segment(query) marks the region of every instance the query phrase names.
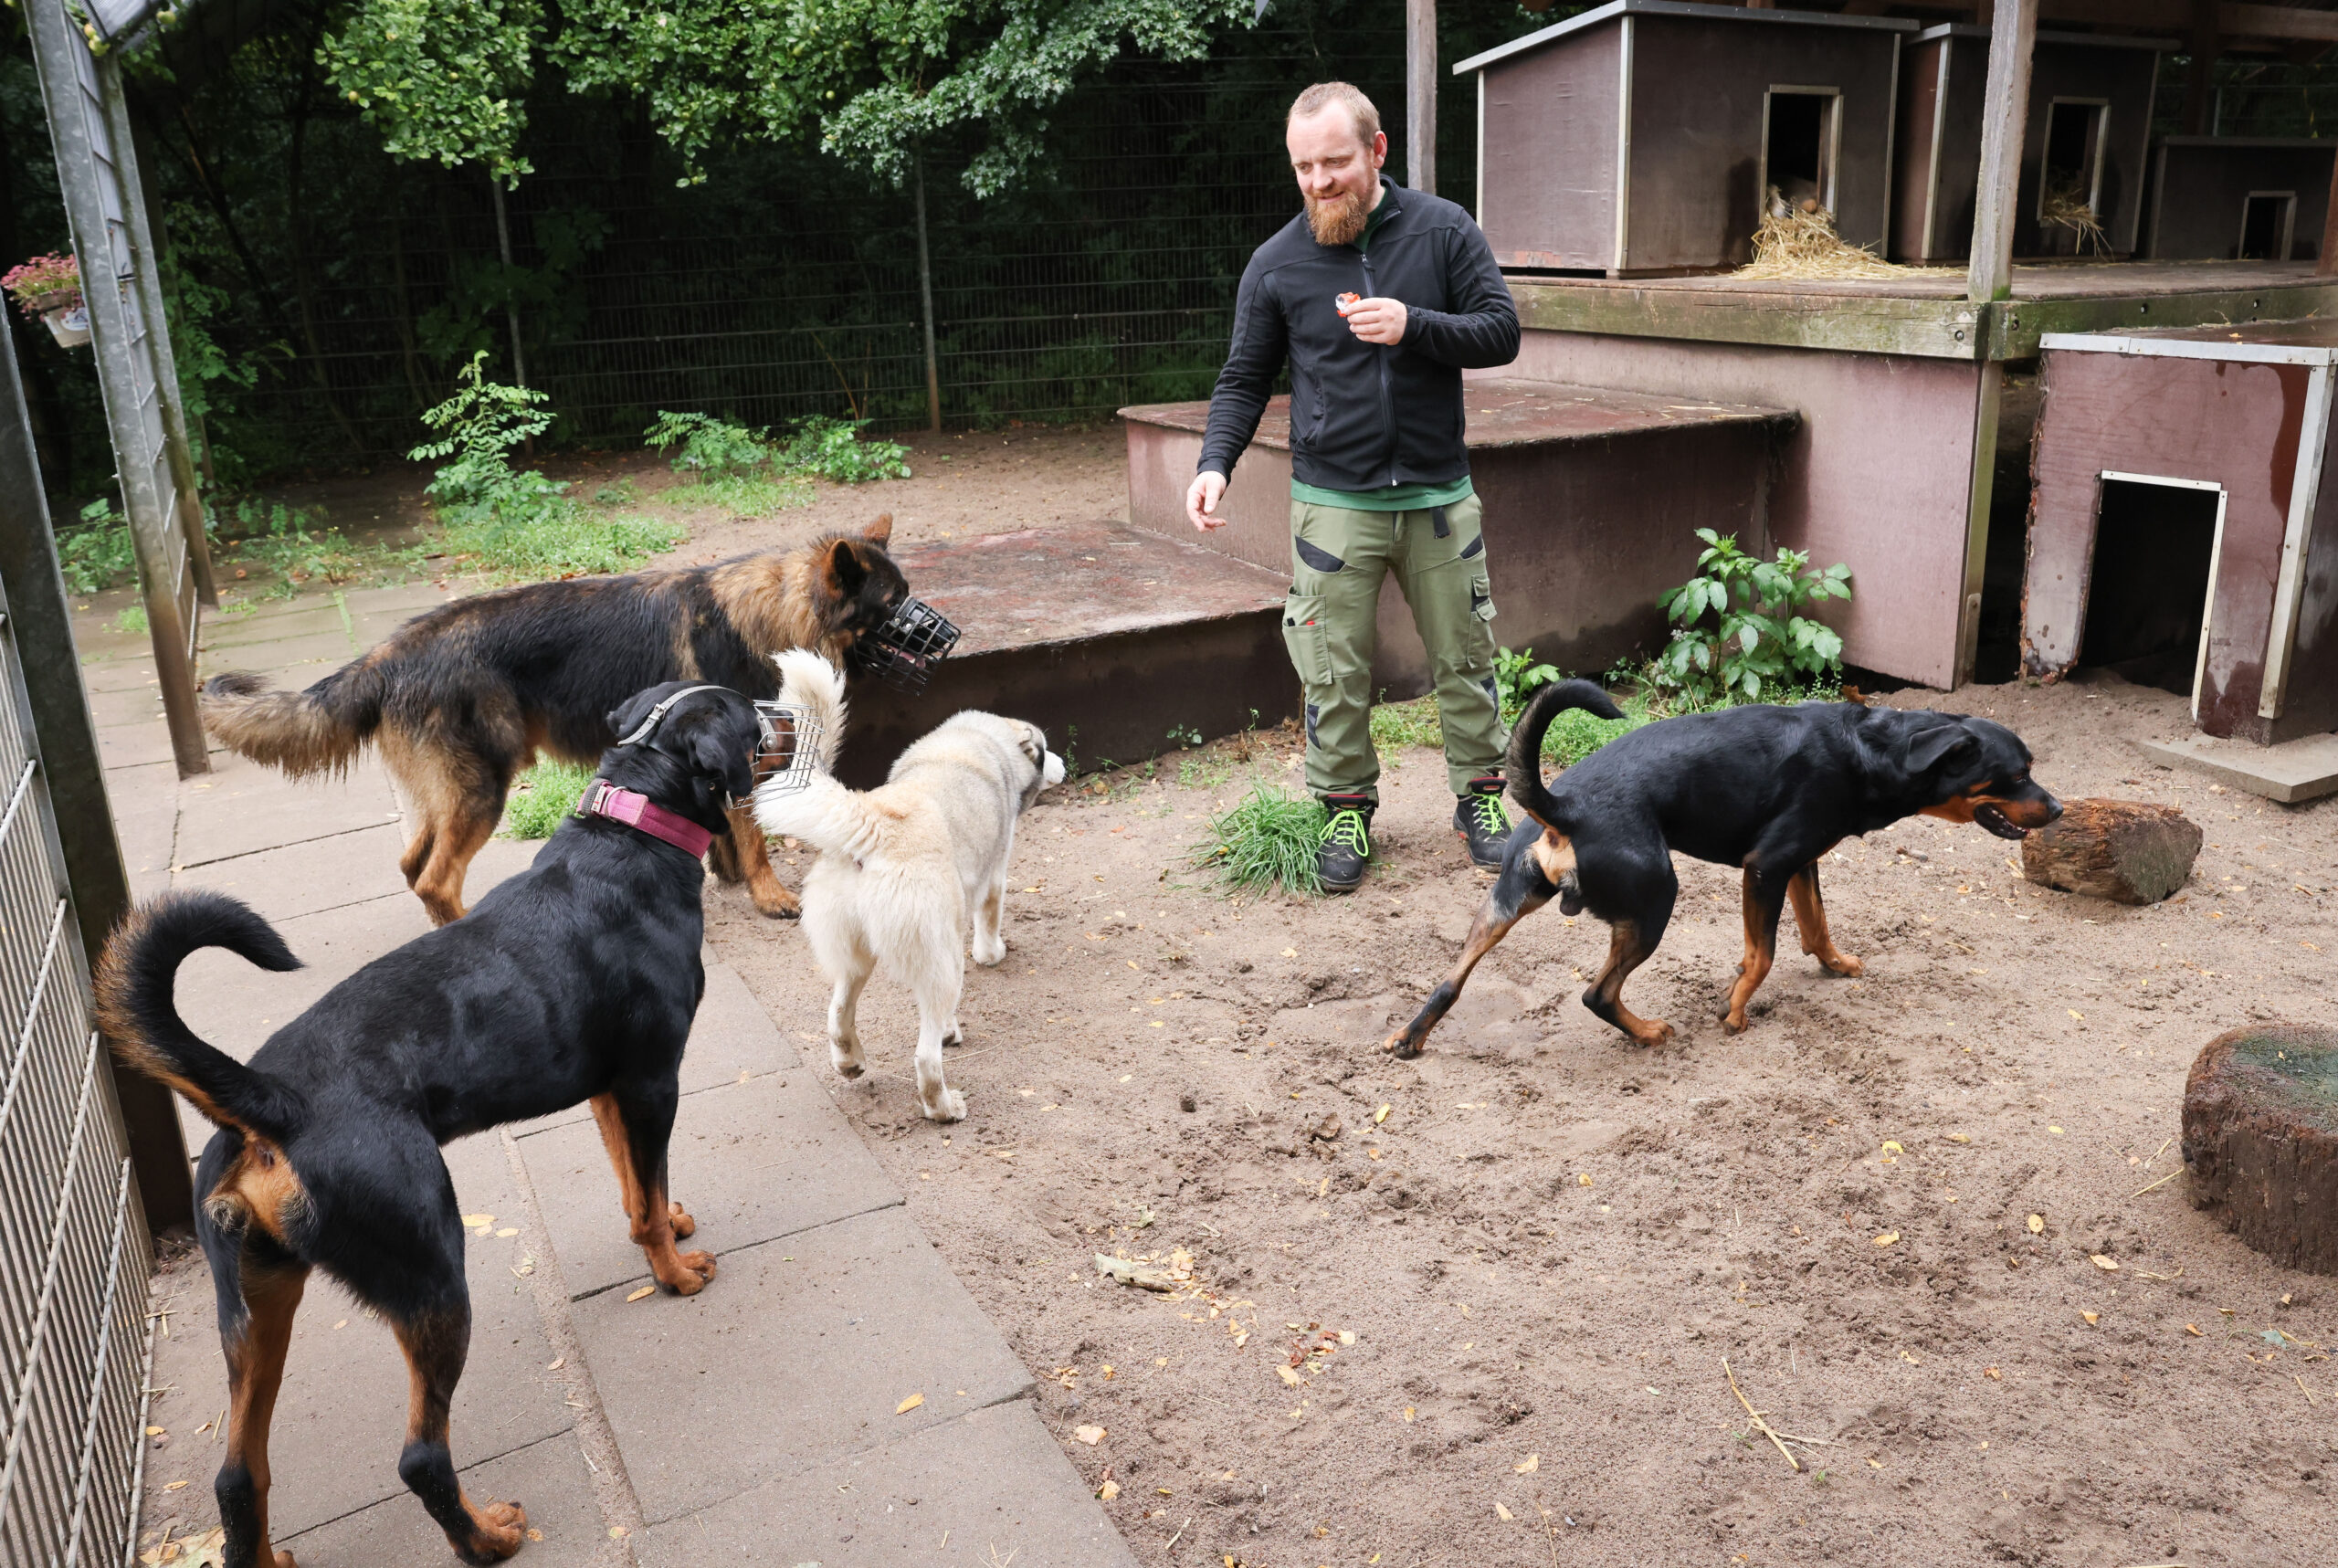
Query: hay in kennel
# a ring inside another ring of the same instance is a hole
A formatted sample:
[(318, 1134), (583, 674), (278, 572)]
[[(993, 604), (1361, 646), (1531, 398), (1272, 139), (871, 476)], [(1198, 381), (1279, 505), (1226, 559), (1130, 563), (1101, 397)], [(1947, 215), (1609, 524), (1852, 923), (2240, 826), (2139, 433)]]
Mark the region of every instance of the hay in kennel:
[(1812, 201), (1790, 205), (1774, 184), (1765, 191), (1764, 214), (1753, 238), (1754, 259), (1732, 276), (1754, 280), (1895, 279), (1943, 269), (1911, 268), (1891, 263), (1839, 237), (1832, 213)]
[(2098, 216), (2087, 202), (2080, 186), (2073, 184), (2056, 185), (2046, 192), (2040, 204), (2039, 215), (2041, 225), (2067, 228), (2075, 236), (2075, 253), (2107, 258), (2110, 254), (2106, 232)]

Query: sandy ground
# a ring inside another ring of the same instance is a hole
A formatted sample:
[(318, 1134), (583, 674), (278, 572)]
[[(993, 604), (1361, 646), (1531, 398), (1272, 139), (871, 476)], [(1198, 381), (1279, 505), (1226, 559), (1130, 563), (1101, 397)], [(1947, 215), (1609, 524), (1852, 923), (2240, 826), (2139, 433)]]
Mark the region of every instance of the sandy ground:
[[(1349, 900), (1230, 899), (1185, 866), (1188, 847), (1253, 773), (1294, 781), (1296, 737), (1279, 732), (1247, 763), (1216, 747), (1050, 796), (1029, 814), (1016, 857), (1005, 966), (972, 973), (950, 1073), (971, 1114), (951, 1128), (915, 1116), (907, 994), (879, 981), (862, 1012), (874, 1077), (828, 1086), (911, 1194), (911, 1210), (1042, 1381), (1047, 1415), (1143, 1561), (1260, 1568), (1334, 1564), (2327, 1564), (2338, 1437), (2338, 1283), (2274, 1268), (2189, 1207), (2174, 1142), (2186, 1068), (2213, 1035), (2255, 1018), (2326, 1019), (2337, 933), (2338, 801), (2288, 809), (2151, 765), (2133, 742), (2185, 728), (2179, 699), (2112, 681), (1892, 699), (1993, 714), (2026, 735), (2053, 790), (2179, 804), (2209, 838), (2188, 889), (2160, 907), (2130, 910), (2027, 886), (1982, 830), (1916, 819), (1844, 846), (1824, 867), (1834, 933), (1868, 968), (1855, 983), (1785, 958), (1734, 1039), (1715, 1020), (1742, 944), (1734, 876), (1684, 859), (1680, 916), (1627, 999), (1682, 1030), (1660, 1053), (1632, 1047), (1574, 1000), (1606, 946), (1597, 923), (1544, 911), (1498, 950), (1417, 1063), (1385, 1058), (1376, 1045), (1451, 960), (1485, 884), (1463, 864), (1435, 754), (1408, 752), (1386, 782), (1376, 871)], [(826, 996), (797, 928), (762, 921), (732, 890), (713, 896), (711, 939), (819, 1061)], [(1099, 1279), (1098, 1251), (1191, 1273), (1165, 1296)], [(1732, 1396), (1723, 1360), (1801, 1461), (1792, 1469)]]

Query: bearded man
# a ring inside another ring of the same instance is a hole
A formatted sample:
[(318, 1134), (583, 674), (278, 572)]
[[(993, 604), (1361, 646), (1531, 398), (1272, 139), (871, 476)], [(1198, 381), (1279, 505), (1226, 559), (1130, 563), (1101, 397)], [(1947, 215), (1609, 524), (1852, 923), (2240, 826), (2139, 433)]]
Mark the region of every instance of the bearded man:
[(1224, 525), (1216, 509), (1286, 361), (1290, 370), (1292, 576), (1283, 632), (1305, 695), (1308, 786), (1329, 812), (1317, 863), (1327, 891), (1353, 891), (1368, 866), (1380, 765), (1368, 733), (1377, 601), (1383, 578), (1395, 573), (1429, 658), (1456, 808), (1453, 824), (1478, 868), (1498, 870), (1511, 825), (1501, 805), (1504, 735), (1495, 677), (1488, 565), (1466, 451), (1461, 370), (1508, 364), (1520, 348), (1519, 317), (1482, 232), (1461, 206), (1383, 179), (1387, 141), (1370, 100), (1346, 82), (1311, 85), (1291, 105), (1285, 141), (1305, 211), (1255, 252), (1240, 282), (1229, 353), (1213, 395), (1202, 454), (1187, 499), (1188, 519), (1201, 531)]

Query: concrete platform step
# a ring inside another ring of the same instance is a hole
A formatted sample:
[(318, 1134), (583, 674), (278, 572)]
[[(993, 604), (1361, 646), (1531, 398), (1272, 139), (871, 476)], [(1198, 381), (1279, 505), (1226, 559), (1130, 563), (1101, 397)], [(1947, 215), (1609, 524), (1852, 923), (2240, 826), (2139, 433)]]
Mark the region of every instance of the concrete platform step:
[(2283, 804), (2298, 804), (2338, 793), (2338, 732), (2304, 738), (2269, 746), (2196, 734), (2168, 742), (2144, 741), (2142, 748), (2157, 762), (2205, 773), (2224, 783)]

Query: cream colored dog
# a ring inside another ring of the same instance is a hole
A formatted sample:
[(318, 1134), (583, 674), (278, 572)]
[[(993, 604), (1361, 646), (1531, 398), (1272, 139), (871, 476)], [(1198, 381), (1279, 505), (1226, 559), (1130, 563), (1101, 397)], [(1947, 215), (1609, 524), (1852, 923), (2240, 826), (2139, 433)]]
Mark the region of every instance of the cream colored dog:
[(802, 922), (816, 960), (834, 985), (828, 1027), (834, 1066), (848, 1079), (865, 1071), (856, 1015), (859, 994), (876, 968), (910, 986), (921, 1013), (915, 1069), (923, 1114), (941, 1122), (964, 1119), (964, 1097), (944, 1084), (942, 1047), (963, 1039), (957, 1015), (970, 934), (974, 962), (994, 966), (1006, 957), (1001, 921), (1016, 824), (1041, 791), (1064, 780), (1064, 765), (1036, 725), (974, 710), (958, 713), (900, 753), (882, 787), (865, 793), (848, 789), (829, 773), (847, 718), (843, 675), (816, 653), (796, 649), (775, 657), (784, 679), (780, 702), (804, 709), (820, 724), (820, 755), (808, 785), (768, 782), (756, 795), (755, 814), (764, 831), (798, 837), (820, 852), (802, 889)]

